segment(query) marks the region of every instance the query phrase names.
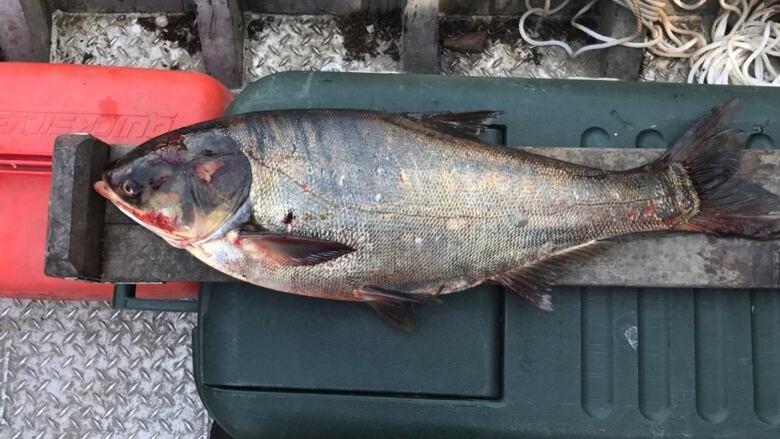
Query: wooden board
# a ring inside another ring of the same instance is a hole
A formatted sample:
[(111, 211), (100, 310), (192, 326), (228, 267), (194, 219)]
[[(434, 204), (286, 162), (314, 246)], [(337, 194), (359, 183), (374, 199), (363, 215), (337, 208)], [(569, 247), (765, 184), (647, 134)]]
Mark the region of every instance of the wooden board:
[[(574, 269), (560, 280), (559, 284), (588, 286), (603, 285), (649, 287), (766, 288), (780, 288), (780, 241), (764, 242), (678, 233), (637, 235), (621, 238), (616, 245), (603, 254)], [(71, 260), (71, 254), (101, 254), (101, 281), (135, 283), (177, 281), (227, 281), (231, 279), (196, 260), (186, 252), (172, 247), (160, 238), (133, 222), (109, 204), (103, 213), (104, 224), (89, 227), (62, 227), (63, 218), (50, 215), (50, 231), (47, 245), (56, 252), (47, 253), (47, 273), (57, 276), (95, 279), (95, 275)], [(54, 168), (54, 191), (60, 195), (51, 200), (50, 213), (74, 211), (74, 202), (86, 206), (99, 206), (99, 197), (83, 177), (75, 178), (72, 168), (94, 169), (107, 145), (88, 136), (63, 136), (55, 145)], [(587, 165), (612, 169), (625, 169), (646, 163), (659, 156), (663, 150), (643, 149), (528, 148), (533, 152)], [(780, 193), (780, 150), (745, 150), (743, 157), (742, 173), (775, 193)], [(116, 149), (110, 156), (121, 154), (122, 150)], [(95, 234), (101, 234), (102, 240), (93, 239)], [(68, 239), (61, 238), (63, 233), (68, 235)]]

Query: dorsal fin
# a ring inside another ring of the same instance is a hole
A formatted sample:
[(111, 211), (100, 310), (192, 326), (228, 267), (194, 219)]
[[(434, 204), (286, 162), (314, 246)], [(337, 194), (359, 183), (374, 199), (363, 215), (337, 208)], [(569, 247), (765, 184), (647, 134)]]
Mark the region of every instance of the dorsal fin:
[(548, 293), (554, 284), (555, 279), (573, 265), (579, 261), (591, 258), (604, 251), (612, 243), (609, 241), (590, 241), (584, 244), (557, 252), (537, 261), (508, 271), (494, 277), (493, 280), (524, 298), (542, 310), (549, 311), (553, 310), (551, 299)]
[(498, 111), (475, 111), (473, 112), (425, 112), (405, 113), (404, 116), (419, 122), (432, 129), (455, 136), (476, 140), (483, 134), (486, 126), (491, 124), (502, 112)]

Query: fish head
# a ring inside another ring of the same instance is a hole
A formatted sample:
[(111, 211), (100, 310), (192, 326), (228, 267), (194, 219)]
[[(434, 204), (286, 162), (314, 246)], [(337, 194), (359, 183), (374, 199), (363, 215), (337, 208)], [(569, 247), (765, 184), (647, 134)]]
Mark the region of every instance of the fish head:
[(209, 239), (236, 213), (248, 197), (251, 181), (251, 171), (248, 159), (240, 149), (237, 142), (220, 130), (211, 129), (188, 133), (179, 131), (166, 134), (146, 142), (107, 166), (100, 181), (94, 184), (95, 190), (137, 222), (179, 248)]

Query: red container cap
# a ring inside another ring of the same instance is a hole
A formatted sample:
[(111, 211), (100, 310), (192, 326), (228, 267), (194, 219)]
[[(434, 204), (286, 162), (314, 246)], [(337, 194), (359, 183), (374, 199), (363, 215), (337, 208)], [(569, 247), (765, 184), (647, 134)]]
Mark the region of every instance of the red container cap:
[[(56, 136), (71, 133), (89, 133), (110, 144), (137, 144), (167, 131), (221, 116), (232, 99), (232, 95), (221, 83), (206, 75), (190, 72), (40, 63), (0, 63), (0, 126), (0, 295), (6, 297), (64, 299), (110, 299), (112, 290), (110, 285), (58, 279), (45, 276), (43, 272), (52, 148)], [(163, 298), (193, 297), (197, 286), (191, 282), (139, 287), (139, 296)]]

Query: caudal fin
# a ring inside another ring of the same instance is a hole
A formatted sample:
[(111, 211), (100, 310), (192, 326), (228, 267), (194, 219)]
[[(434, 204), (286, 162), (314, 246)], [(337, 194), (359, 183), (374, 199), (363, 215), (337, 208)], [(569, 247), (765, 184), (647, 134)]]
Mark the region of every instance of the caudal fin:
[(730, 100), (714, 108), (679, 139), (663, 159), (682, 165), (690, 178), (699, 199), (698, 213), (687, 221), (676, 226), (677, 230), (693, 231), (722, 236), (733, 236), (764, 240), (780, 239), (780, 197), (751, 182), (746, 181), (735, 174), (739, 170), (742, 149), (737, 130), (729, 127), (740, 107), (736, 100)]

